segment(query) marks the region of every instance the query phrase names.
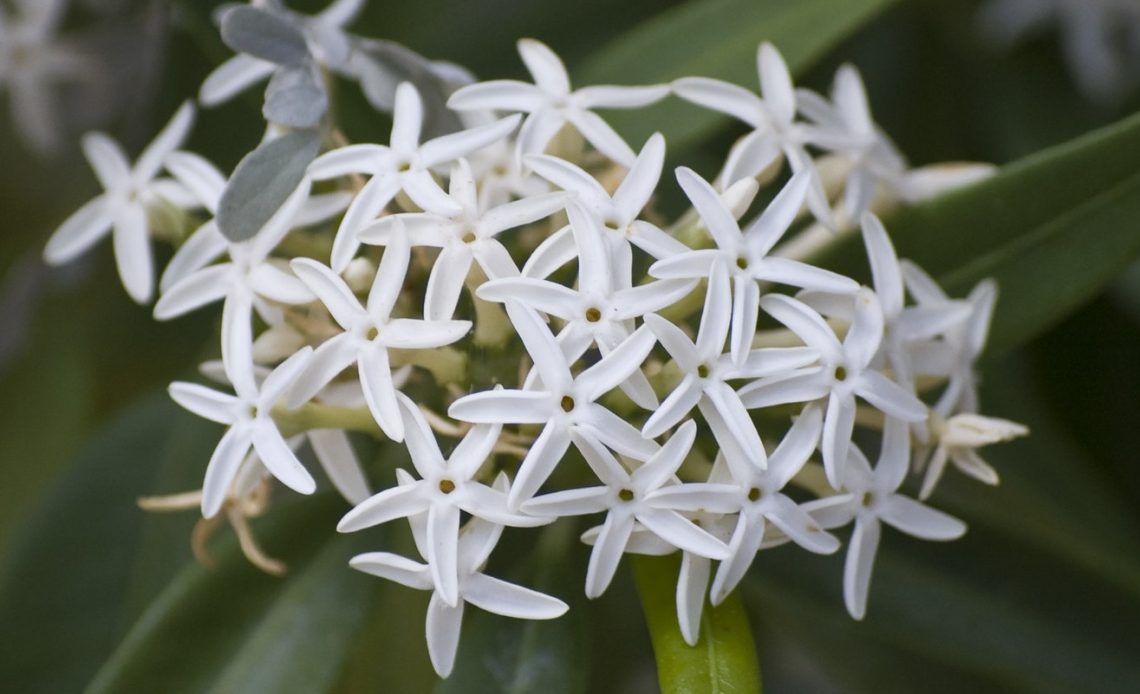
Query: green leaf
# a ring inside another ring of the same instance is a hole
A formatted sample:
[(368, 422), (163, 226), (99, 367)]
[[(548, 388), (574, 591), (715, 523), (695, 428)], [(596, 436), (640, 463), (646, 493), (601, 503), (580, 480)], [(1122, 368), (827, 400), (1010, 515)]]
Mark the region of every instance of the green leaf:
[[(902, 209), (885, 221), (899, 256), (919, 263), (953, 294), (963, 295), (982, 278), (995, 277), (1000, 291), (988, 351), (993, 356), (1033, 338), (1096, 295), (1140, 254), (1140, 177), (1134, 165), (1140, 158), (1140, 113), (1121, 122), (1004, 166), (994, 177), (919, 206)], [(851, 238), (828, 255), (828, 265), (866, 276), (864, 253), (855, 249), (859, 239)]]
[(175, 409), (165, 395), (145, 401), (120, 417), (89, 444), (71, 466), (69, 473), (59, 479), (15, 538), (0, 567), (0, 669), (0, 678), (10, 690), (28, 693), (78, 691), (112, 649), (123, 628), (121, 613), (126, 598), (134, 551), (139, 542), (143, 513), (136, 507), (135, 498), (148, 492), (154, 470), (153, 452), (161, 448), (169, 432)]
[[(685, 76), (715, 77), (755, 90), (758, 86), (756, 55), (760, 42), (770, 41), (780, 50), (793, 74), (800, 73), (895, 0), (692, 0), (658, 15), (616, 39), (590, 58), (575, 74), (577, 84), (643, 84), (666, 83)], [(664, 124), (670, 148), (675, 151), (705, 137), (730, 121), (729, 117), (673, 98), (646, 109), (607, 112), (606, 119), (632, 143), (640, 143)]]
[[(586, 651), (580, 622), (582, 612), (572, 605), (569, 613), (556, 620), (520, 620), (507, 618), (477, 610), (465, 623), (455, 667), (451, 675), (437, 686), (435, 694), (525, 694), (531, 692), (550, 694), (571, 694), (587, 691)], [(565, 570), (566, 554), (578, 550), (573, 523), (563, 522), (551, 526), (544, 532), (535, 551), (525, 556), (520, 563), (527, 568), (517, 580), (521, 584), (572, 603), (578, 594), (578, 573)]]
[(211, 569), (194, 564), (184, 569), (142, 615), (88, 688), (88, 692), (191, 691), (244, 691), (311, 692), (327, 691), (335, 682), (355, 634), (369, 610), (373, 593), (371, 581), (346, 567), (356, 538), (331, 538), (342, 502), (331, 493), (281, 508), (275, 506), (267, 518), (253, 529), (272, 556), (281, 556), (291, 567), (285, 579), (267, 576), (249, 564), (232, 539), (216, 555), (218, 567)]
[(680, 564), (679, 554), (662, 557), (636, 556), (633, 563), (635, 578), (653, 645), (658, 671), (658, 678), (663, 694), (687, 694), (745, 692), (761, 692), (760, 672), (750, 626), (738, 591), (734, 592), (719, 606), (704, 605), (699, 643), (691, 647), (683, 640), (676, 614), (675, 590)]

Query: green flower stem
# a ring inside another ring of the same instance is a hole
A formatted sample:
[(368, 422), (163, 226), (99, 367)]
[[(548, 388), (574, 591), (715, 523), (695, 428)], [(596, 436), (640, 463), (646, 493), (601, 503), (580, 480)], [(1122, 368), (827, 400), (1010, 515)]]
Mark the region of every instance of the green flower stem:
[(478, 265), (473, 264), (466, 279), (466, 284), (472, 298), (476, 317), (475, 324), (474, 344), (478, 347), (500, 350), (506, 346), (510, 339), (515, 334), (511, 322), (500, 304), (485, 301), (477, 296), (476, 291), (481, 284), (487, 281), (487, 277)]
[(679, 553), (663, 557), (633, 556), (633, 565), (636, 583), (649, 630), (657, 665), (661, 694), (748, 693), (761, 693), (761, 681), (756, 649), (739, 591), (734, 592), (717, 608), (707, 604), (703, 611), (699, 640), (696, 646), (689, 647), (682, 637), (676, 614), (675, 590), (680, 564)]
[(377, 438), (383, 438), (383, 434), (367, 407), (352, 408), (332, 406), (311, 402), (301, 407), (291, 410), (280, 407), (274, 409), (272, 415), (283, 436), (287, 438), (312, 430), (323, 429), (339, 429), (369, 434)]
[(448, 347), (443, 348), (410, 350), (406, 349), (393, 349), (389, 350), (392, 366), (402, 366), (410, 364), (421, 367), (431, 372), (437, 383), (441, 384), (456, 383), (462, 383), (466, 380), (468, 372), (468, 355), (464, 352)]

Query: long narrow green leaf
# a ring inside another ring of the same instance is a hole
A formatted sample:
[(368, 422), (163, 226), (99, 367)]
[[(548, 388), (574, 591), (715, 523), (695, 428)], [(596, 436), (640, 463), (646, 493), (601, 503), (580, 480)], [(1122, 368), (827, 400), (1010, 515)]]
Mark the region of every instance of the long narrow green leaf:
[(760, 672), (750, 626), (738, 590), (717, 607), (704, 606), (699, 643), (691, 647), (683, 640), (676, 614), (675, 590), (680, 564), (679, 554), (662, 557), (636, 556), (634, 560), (635, 578), (653, 645), (658, 671), (658, 678), (663, 694), (723, 694), (761, 691)]
[(314, 692), (328, 691), (338, 676), (352, 639), (369, 610), (373, 582), (346, 567), (354, 545), (349, 538), (331, 538), (340, 500), (329, 494), (273, 512), (256, 530), (271, 554), (285, 558), (292, 570), (284, 579), (265, 575), (247, 563), (232, 540), (217, 555), (218, 566), (212, 569), (193, 564), (183, 570), (146, 610), (88, 688), (88, 692), (193, 691), (231, 692), (236, 691)]
[[(793, 73), (800, 73), (895, 0), (693, 0), (661, 14), (611, 42), (574, 73), (581, 85), (602, 83), (635, 84), (667, 83), (687, 75), (721, 78), (755, 90), (757, 86), (756, 52), (761, 41), (770, 41), (779, 48)], [(729, 121), (727, 116), (691, 105), (674, 98), (638, 112), (611, 112), (605, 117), (631, 142), (639, 144), (663, 124), (671, 147), (675, 150), (701, 139)]]

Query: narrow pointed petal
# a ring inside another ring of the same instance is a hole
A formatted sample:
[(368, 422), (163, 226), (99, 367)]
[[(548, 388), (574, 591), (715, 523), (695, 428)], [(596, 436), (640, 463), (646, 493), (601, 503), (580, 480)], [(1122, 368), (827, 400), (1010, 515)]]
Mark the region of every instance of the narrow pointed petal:
[(369, 497), (370, 493), (368, 484), (355, 453), (344, 431), (333, 429), (318, 429), (307, 432), (308, 439), (318, 461), (334, 486), (351, 505), (359, 504)]
[(746, 277), (738, 277), (733, 284), (733, 294), (731, 326), (730, 354), (734, 364), (741, 365), (748, 359), (752, 344), (755, 337), (759, 315), (760, 288), (756, 282)]
[(571, 228), (567, 225), (544, 239), (525, 262), (522, 272), (525, 277), (546, 278), (576, 257), (577, 249)]
[(861, 620), (865, 615), (871, 575), (880, 537), (881, 529), (877, 520), (866, 520), (860, 519), (856, 524), (845, 561), (843, 588), (845, 605), (854, 619)]
[(218, 204), (226, 186), (226, 180), (222, 173), (211, 163), (197, 154), (181, 151), (176, 151), (168, 154), (164, 161), (165, 168), (198, 199), (203, 206), (212, 213), (216, 213)]
[(406, 234), (397, 230), (391, 237), (378, 267), (375, 280), (367, 298), (366, 309), (372, 320), (378, 325), (387, 322), (402, 290), (410, 260), (410, 247)]
[(881, 304), (874, 292), (867, 288), (861, 288), (855, 297), (854, 316), (843, 344), (849, 362), (857, 369), (865, 369), (877, 352), (882, 341), (885, 322)]
[(475, 111), (492, 110), (530, 112), (540, 109), (546, 104), (548, 99), (542, 90), (531, 84), (514, 80), (492, 80), (462, 87), (449, 97), (447, 104), (449, 108), (461, 111)]
[(411, 588), (421, 590), (429, 590), (433, 587), (429, 574), (427, 566), (401, 556), (385, 552), (372, 552), (355, 556), (348, 562), (351, 567), (362, 572), (392, 581)]
[(872, 272), (874, 289), (882, 304), (883, 313), (889, 317), (896, 317), (902, 312), (904, 299), (903, 280), (898, 258), (882, 223), (876, 216), (866, 212), (862, 217), (861, 222), (863, 240)]
[(401, 518), (412, 516), (426, 512), (431, 503), (422, 486), (413, 483), (389, 488), (363, 501), (345, 515), (337, 524), (337, 531), (343, 533), (353, 532)]
[(686, 248), (684, 252), (677, 253), (657, 261), (649, 269), (650, 276), (663, 280), (672, 279), (705, 279), (710, 273), (712, 268), (716, 263), (728, 260), (729, 256), (725, 251), (714, 249), (690, 250)]
[(699, 359), (706, 363), (713, 361), (722, 353), (728, 335), (733, 314), (732, 303), (732, 295), (727, 271), (723, 263), (714, 263), (709, 276), (703, 311), (695, 345)]
[(859, 290), (859, 285), (853, 280), (837, 273), (797, 261), (778, 257), (769, 257), (758, 262), (754, 273), (757, 279), (823, 292), (842, 294), (852, 294)]
[(372, 345), (361, 350), (358, 363), (363, 390), (368, 407), (376, 421), (384, 432), (392, 441), (401, 442), (404, 437), (404, 429), (396, 398), (396, 389), (392, 379), (391, 369), (387, 350), (381, 345)]
[(621, 455), (638, 460), (648, 460), (660, 447), (653, 441), (644, 437), (637, 429), (624, 419), (602, 406), (592, 403), (588, 407), (584, 416), (575, 425), (588, 431), (595, 437)]
[(195, 119), (195, 109), (192, 101), (186, 101), (180, 107), (170, 121), (148, 147), (146, 147), (137, 160), (133, 172), (133, 178), (138, 185), (151, 180), (161, 171), (163, 162), (168, 155), (180, 147), (189, 133)]
[(442, 320), (428, 321), (412, 319), (394, 319), (384, 327), (380, 339), (386, 347), (400, 349), (432, 349), (455, 343), (471, 330), (472, 325), (471, 321), (451, 320)]
[(556, 191), (550, 193), (530, 196), (496, 207), (484, 213), (478, 223), (479, 229), (487, 236), (495, 235), (505, 230), (527, 225), (550, 216), (564, 208), (567, 199), (564, 193)]
[(229, 428), (216, 447), (207, 466), (202, 492), (201, 509), (204, 518), (211, 518), (219, 512), (227, 497), (228, 491), (251, 444), (248, 426), (240, 425)]
[(271, 263), (263, 262), (252, 268), (248, 277), (249, 286), (259, 296), (274, 302), (290, 305), (305, 304), (311, 302), (316, 298), (306, 285), (295, 276), (283, 270)]
[(734, 377), (758, 379), (783, 376), (813, 364), (818, 361), (819, 355), (817, 351), (810, 347), (757, 348), (750, 351), (744, 363), (735, 373)]
[(810, 402), (826, 396), (830, 390), (829, 376), (813, 368), (808, 372), (770, 380), (758, 380), (744, 386), (737, 392), (742, 402), (747, 409), (759, 409), (776, 405), (791, 403)]
[(728, 548), (718, 539), (675, 512), (661, 509), (643, 509), (638, 512), (636, 519), (652, 532), (676, 547), (712, 559), (726, 559), (729, 555)]
[(44, 251), (44, 258), (50, 265), (61, 265), (74, 259), (90, 248), (111, 230), (114, 217), (114, 209), (105, 196), (99, 196), (88, 202), (64, 221), (47, 242)]
[(671, 92), (668, 85), (624, 86), (598, 85), (581, 88), (573, 93), (573, 103), (582, 108), (589, 109), (601, 108), (606, 109), (619, 109), (638, 108), (650, 105), (666, 97)]
[(678, 621), (683, 638), (689, 646), (695, 646), (699, 639), (701, 619), (710, 574), (711, 564), (708, 559), (687, 552), (683, 553), (676, 594)]
[(223, 306), (221, 337), (222, 359), (226, 376), (234, 387), (239, 397), (245, 402), (252, 403), (256, 400), (258, 390), (254, 373), (254, 366), (252, 352), (252, 295), (243, 287), (239, 287), (227, 294)]
[(415, 151), (419, 147), (421, 130), (423, 121), (423, 107), (422, 100), (415, 86), (409, 82), (402, 82), (396, 89), (392, 119), (393, 125), (390, 138), (390, 144), (393, 150), (402, 153)]
[(817, 554), (831, 554), (838, 550), (840, 542), (835, 536), (822, 530), (820, 524), (788, 497), (781, 494), (772, 499), (772, 507), (767, 514), (769, 521), (778, 528), (793, 541), (805, 549)]
[(728, 427), (730, 432), (745, 452), (762, 450), (763, 448), (758, 432), (739, 396), (731, 387), (722, 382), (707, 383), (704, 393), (705, 399), (699, 403), (702, 412), (706, 412), (709, 405), (716, 410)]
[(430, 168), (468, 156), (506, 137), (518, 127), (521, 117), (517, 115), (512, 115), (489, 124), (438, 137), (424, 144), (420, 149), (420, 159), (425, 167)]
[[(599, 480), (610, 488), (628, 487), (632, 484), (629, 474), (613, 455), (595, 436), (580, 430), (571, 430), (571, 439)], [(550, 497), (555, 495), (546, 495)]]
[(564, 393), (570, 390), (572, 383), (572, 377), (568, 366), (554, 337), (547, 326), (543, 323), (532, 310), (515, 301), (508, 301), (505, 305), (509, 317), (542, 379), (545, 387), (555, 393)]
[(656, 438), (681, 421), (697, 404), (702, 396), (702, 390), (696, 376), (690, 373), (682, 381), (666, 398), (646, 422), (641, 434), (647, 438)]
[(569, 111), (565, 116), (578, 130), (583, 137), (599, 151), (614, 161), (626, 167), (631, 167), (636, 160), (636, 156), (632, 149), (618, 133), (602, 118), (590, 110)]
[(348, 334), (341, 334), (327, 340), (317, 347), (307, 365), (306, 370), (299, 375), (292, 387), (289, 400), (287, 404), (290, 408), (298, 407), (315, 397), (319, 391), (331, 382), (336, 376), (355, 363), (358, 357), (359, 346)]
[(626, 320), (644, 316), (672, 305), (687, 296), (696, 286), (696, 280), (677, 279), (679, 280), (660, 280), (617, 291), (612, 293), (613, 315), (614, 320)]
[(306, 258), (293, 259), (290, 265), (296, 275), (312, 292), (328, 310), (330, 314), (342, 329), (349, 330), (354, 327), (366, 316), (366, 312), (342, 278), (329, 268), (314, 260)]
[(572, 489), (538, 496), (522, 504), (520, 509), (523, 513), (547, 517), (558, 518), (575, 515), (584, 515), (601, 512), (608, 509), (611, 501), (612, 491), (608, 486), (593, 487)]
[(154, 317), (158, 320), (166, 320), (183, 315), (203, 306), (221, 300), (227, 293), (233, 280), (234, 267), (227, 263), (201, 269), (187, 276), (164, 292), (154, 307)]
[(914, 395), (878, 372), (867, 370), (860, 375), (855, 393), (888, 415), (910, 422), (924, 421), (928, 415), (928, 407)]
[(719, 248), (725, 251), (736, 253), (743, 244), (743, 239), (736, 219), (724, 204), (720, 197), (712, 186), (692, 170), (685, 167), (679, 167), (676, 172), (677, 180), (699, 214)]
[(744, 232), (750, 251), (755, 258), (764, 257), (784, 235), (799, 213), (803, 206), (810, 181), (810, 176), (805, 170), (793, 176), (761, 214)]
[(611, 512), (607, 517), (598, 536), (588, 564), (585, 589), (586, 596), (592, 599), (600, 596), (610, 584), (623, 554), (634, 526), (634, 517), (626, 513)]
[(794, 89), (788, 68), (779, 52), (772, 44), (765, 42), (760, 47), (758, 53), (758, 69), (764, 101), (766, 106), (780, 122), (791, 123), (795, 116), (796, 106)]
[(799, 472), (818, 446), (822, 430), (822, 408), (814, 405), (804, 408), (769, 459), (768, 464), (769, 474), (777, 488), (782, 488)]
[(508, 496), (508, 506), (512, 511), (516, 511), (535, 495), (561, 461), (570, 445), (570, 437), (565, 428), (553, 422), (546, 425), (533, 443), (526, 457), (521, 463), (519, 469)]
[(332, 150), (321, 155), (308, 166), (307, 173), (316, 182), (353, 174), (370, 174), (377, 175), (391, 167), (393, 156), (389, 148), (381, 145), (373, 144), (355, 144)]
[(223, 103), (250, 86), (269, 77), (277, 68), (276, 64), (243, 54), (239, 54), (224, 62), (212, 71), (200, 87), (198, 98), (203, 106), (209, 108)]
[(490, 456), (502, 430), (502, 424), (483, 424), (472, 427), (452, 452), (447, 465), (459, 476), (464, 479), (471, 479)]
[(219, 231), (215, 221), (211, 220), (197, 229), (178, 250), (167, 265), (161, 277), (159, 284), (160, 291), (164, 293), (186, 276), (205, 267), (228, 249), (228, 243)]
[(558, 599), (481, 573), (470, 575), (463, 585), (463, 598), (468, 602), (488, 612), (512, 618), (533, 620), (558, 618), (569, 609), (567, 604)]
[(120, 145), (104, 133), (94, 132), (84, 135), (81, 141), (83, 152), (104, 189), (109, 190), (122, 187), (129, 184), (131, 177), (130, 164)]
[(762, 126), (765, 122), (763, 102), (756, 94), (739, 86), (721, 80), (699, 77), (689, 77), (676, 80), (672, 85), (674, 93), (686, 100), (716, 111), (730, 115), (756, 128)]
[(535, 84), (548, 94), (562, 96), (567, 95), (570, 91), (570, 84), (567, 72), (561, 59), (547, 46), (543, 43), (534, 39), (524, 38), (517, 41), (517, 50), (527, 69), (533, 77)]
[(391, 201), (399, 190), (400, 186), (399, 178), (394, 175), (382, 174), (371, 179), (357, 195), (346, 212), (335, 237), (331, 254), (331, 268), (337, 272), (343, 272), (351, 261), (360, 245), (357, 232), (375, 219), (379, 214)]
[(447, 474), (447, 465), (440, 450), (434, 434), (419, 407), (404, 394), (399, 393), (397, 397), (405, 424), (405, 438), (404, 442), (417, 473), (424, 479), (435, 478)]
[(513, 299), (532, 309), (567, 320), (581, 319), (585, 309), (584, 300), (579, 293), (560, 284), (549, 281), (525, 277), (490, 280), (479, 287), (478, 296), (487, 301), (502, 303)]
[(665, 445), (661, 447), (639, 468), (632, 475), (632, 482), (640, 490), (648, 492), (662, 487), (676, 472), (691, 449), (696, 437), (696, 423), (692, 419), (681, 426), (670, 438)]
[(128, 294), (136, 303), (143, 304), (149, 302), (153, 289), (153, 259), (150, 250), (147, 216), (145, 209), (140, 204), (130, 204), (121, 210), (115, 219), (112, 237), (118, 274)]
[(752, 511), (741, 513), (728, 547), (729, 557), (719, 565), (710, 590), (710, 602), (714, 605), (719, 605), (736, 587), (747, 572), (760, 548), (765, 532), (765, 519)]
[(262, 384), (257, 403), (259, 409), (267, 411), (275, 406), (284, 396), (306, 369), (313, 355), (313, 349), (307, 346), (300, 349), (279, 365), (267, 376)]
[(540, 154), (544, 152), (551, 139), (560, 131), (567, 121), (560, 111), (544, 107), (531, 113), (524, 121), (517, 138), (516, 151), (516, 156), (520, 159), (529, 154)]
[(829, 397), (828, 405), (824, 423), (820, 448), (829, 483), (836, 489), (840, 489), (843, 483), (855, 420), (855, 402), (851, 396), (844, 396), (833, 392)]
[(241, 401), (234, 396), (219, 392), (201, 385), (182, 382), (175, 382), (169, 386), (168, 391), (173, 400), (184, 408), (197, 415), (214, 422), (227, 425), (234, 423), (238, 418), (242, 405)]
[(924, 539), (944, 541), (957, 539), (966, 532), (966, 525), (961, 521), (949, 515), (901, 495), (892, 495), (881, 502), (878, 513), (882, 521), (907, 534)]
[(630, 230), (630, 242), (657, 260), (688, 252), (689, 248), (672, 236), (650, 223), (642, 220), (636, 220), (631, 223)]
[(610, 195), (594, 177), (577, 166), (558, 157), (545, 155), (526, 156), (525, 163), (534, 173), (550, 182), (563, 191), (573, 194), (596, 215), (602, 215), (611, 205)]
[(738, 486), (734, 484), (689, 482), (682, 484), (662, 487), (646, 495), (646, 501), (651, 507), (683, 512), (734, 513), (740, 511), (742, 495)]
[(576, 379), (575, 384), (584, 397), (592, 402), (625, 381), (635, 371), (641, 367), (657, 340), (656, 335), (649, 329), (643, 326), (595, 364), (581, 373)]
[(503, 390), (488, 390), (467, 395), (455, 401), (448, 410), (449, 417), (462, 421), (476, 423), (545, 423), (552, 417), (554, 404), (550, 393), (541, 391)]
[(307, 471), (271, 421), (262, 421), (254, 424), (251, 432), (253, 445), (261, 461), (274, 477), (293, 490), (302, 494), (312, 494), (316, 488), (316, 483), (311, 474)]
[(826, 363), (839, 363), (843, 358), (842, 348), (832, 329), (819, 314), (798, 300), (780, 294), (767, 294), (760, 299), (760, 307), (795, 333), (805, 344), (818, 350)]
[(426, 619), (426, 635), (429, 657), (436, 672), (442, 678), (446, 678), (453, 670), (460, 634), (464, 604), (461, 600), (456, 606), (449, 606), (438, 593), (433, 593), (429, 603)]
[(437, 595), (448, 604), (454, 606), (459, 602), (458, 543), (460, 509), (450, 504), (432, 504), (428, 510), (427, 539), (428, 561)]

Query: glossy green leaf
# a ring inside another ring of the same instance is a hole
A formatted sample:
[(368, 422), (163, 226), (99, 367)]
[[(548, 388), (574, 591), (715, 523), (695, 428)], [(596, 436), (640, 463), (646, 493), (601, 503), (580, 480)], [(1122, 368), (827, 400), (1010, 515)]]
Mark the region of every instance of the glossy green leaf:
[[(471, 609), (472, 615), (466, 620), (455, 667), (451, 675), (436, 688), (436, 694), (522, 694), (533, 692), (548, 694), (570, 694), (586, 691), (588, 671), (585, 662), (585, 647), (580, 620), (582, 612), (572, 607), (569, 613), (555, 620), (516, 620)], [(571, 523), (563, 522), (544, 530), (537, 548), (520, 562), (524, 569), (505, 578), (571, 603), (579, 593), (579, 573), (566, 570), (566, 554), (580, 550)]]
[(78, 691), (108, 654), (123, 631), (122, 609), (126, 600), (134, 551), (139, 544), (143, 513), (136, 507), (136, 497), (148, 493), (154, 470), (153, 452), (160, 450), (169, 433), (175, 408), (164, 395), (146, 401), (129, 411), (96, 436), (53, 487), (16, 536), (0, 567), (0, 666), (0, 679), (6, 689), (28, 693)]
[[(719, 78), (756, 90), (758, 86), (756, 56), (759, 43), (770, 40), (781, 52), (793, 73), (800, 73), (895, 0), (692, 0), (658, 15), (616, 39), (590, 58), (574, 76), (578, 84), (643, 84), (666, 83), (688, 75)], [(632, 143), (639, 145), (656, 130), (663, 129), (673, 151), (699, 140), (730, 121), (729, 117), (672, 98), (646, 110), (606, 112), (606, 119)]]
[[(1140, 119), (1140, 115), (1005, 166), (995, 176), (979, 184), (898, 212), (885, 222), (900, 256), (918, 262), (954, 295), (964, 295), (975, 283), (988, 276), (997, 280), (1000, 292), (988, 352), (993, 356), (1033, 338), (1100, 292), (1140, 254), (1140, 178), (1134, 163), (1140, 159)], [(864, 257), (854, 237), (836, 249), (829, 264), (866, 275)]]
[(691, 647), (683, 640), (676, 614), (675, 588), (680, 565), (679, 554), (663, 557), (635, 556), (633, 561), (635, 578), (653, 645), (661, 691), (665, 694), (699, 694), (708, 693), (761, 692), (760, 671), (750, 625), (739, 592), (735, 591), (717, 608), (706, 604), (703, 611), (699, 642)]
[(291, 571), (283, 578), (268, 576), (247, 563), (232, 539), (216, 554), (216, 569), (193, 564), (184, 569), (148, 607), (89, 686), (88, 692), (193, 691), (231, 692), (235, 691), (322, 692), (331, 688), (372, 600), (372, 582), (346, 567), (353, 552), (353, 538), (333, 538), (335, 520), (342, 506), (339, 499), (330, 494), (275, 509), (253, 529), (270, 553), (287, 561)]

